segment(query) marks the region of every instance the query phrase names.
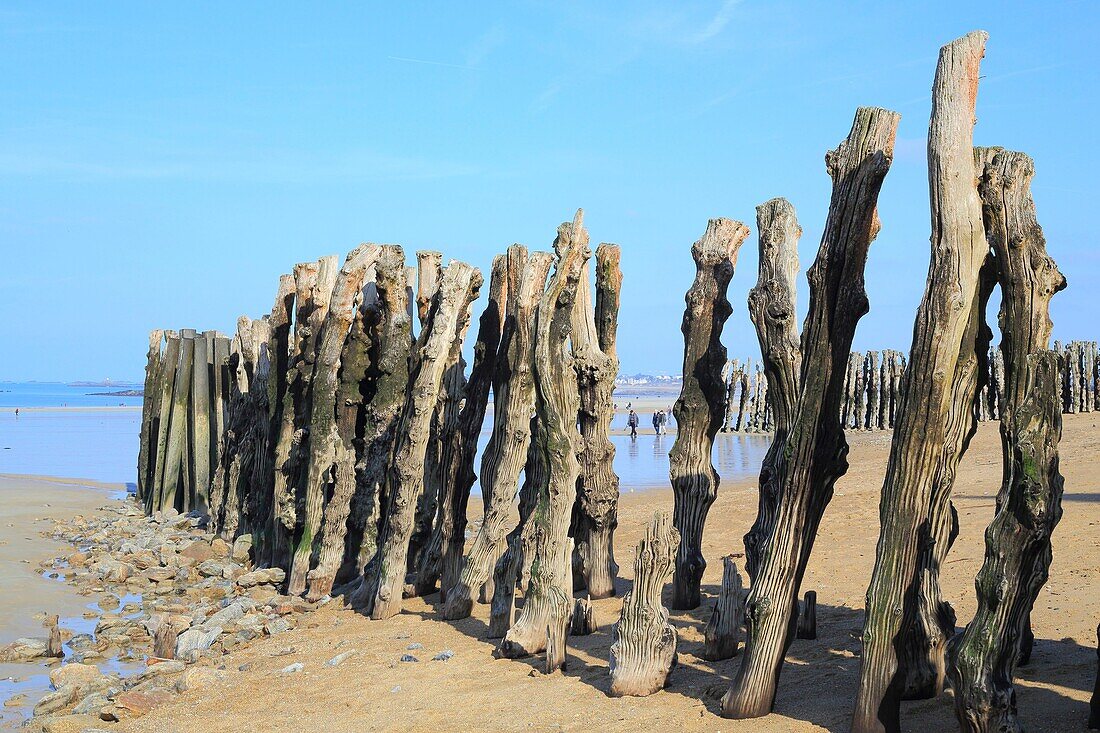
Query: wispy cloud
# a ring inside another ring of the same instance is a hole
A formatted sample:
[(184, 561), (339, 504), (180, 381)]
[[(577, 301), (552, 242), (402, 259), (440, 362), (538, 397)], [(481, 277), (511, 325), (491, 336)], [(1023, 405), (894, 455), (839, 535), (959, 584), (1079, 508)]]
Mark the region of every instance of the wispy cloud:
[(741, 2), (741, 0), (725, 0), (717, 12), (706, 26), (692, 37), (688, 36), (688, 41), (693, 44), (702, 44), (721, 34), (733, 17), (735, 9)]

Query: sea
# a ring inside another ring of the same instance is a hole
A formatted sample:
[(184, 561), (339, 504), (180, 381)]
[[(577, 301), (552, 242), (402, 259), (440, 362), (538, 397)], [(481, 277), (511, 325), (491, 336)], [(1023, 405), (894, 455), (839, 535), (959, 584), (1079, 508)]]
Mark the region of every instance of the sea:
[[(75, 386), (58, 383), (22, 383), (0, 382), (0, 473), (54, 476), (133, 485), (135, 481), (142, 397), (101, 396), (93, 394), (126, 389), (118, 386), (106, 387)], [(613, 435), (615, 466), (622, 491), (628, 492), (668, 486), (668, 454), (676, 435), (654, 435), (644, 420), (638, 436), (633, 439), (626, 435)], [(770, 440), (768, 436), (720, 433), (716, 438), (712, 457), (719, 475), (727, 482), (756, 475)], [(479, 441), (479, 461), (489, 437), (491, 411)], [(625, 416), (618, 415), (613, 426), (625, 429)]]

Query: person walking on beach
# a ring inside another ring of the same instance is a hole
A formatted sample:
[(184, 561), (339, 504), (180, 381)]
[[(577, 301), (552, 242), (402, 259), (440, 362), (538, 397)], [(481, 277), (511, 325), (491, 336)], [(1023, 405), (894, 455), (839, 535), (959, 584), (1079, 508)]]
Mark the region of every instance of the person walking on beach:
[(631, 409), (628, 415), (628, 426), (630, 430), (630, 438), (635, 439), (637, 435), (637, 428), (639, 424), (639, 419), (637, 414)]
[(666, 427), (668, 420), (668, 414), (663, 410), (659, 412), (658, 425), (658, 430), (659, 434), (664, 434), (667, 432)]
[(660, 420), (659, 416), (661, 411), (657, 411), (653, 413), (652, 420), (652, 424), (656, 435), (660, 435)]

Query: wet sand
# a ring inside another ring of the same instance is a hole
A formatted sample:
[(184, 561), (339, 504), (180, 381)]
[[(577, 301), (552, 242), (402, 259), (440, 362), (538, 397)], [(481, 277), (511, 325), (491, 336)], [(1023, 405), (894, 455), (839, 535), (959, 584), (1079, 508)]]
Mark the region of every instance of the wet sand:
[[(847, 731), (858, 674), (863, 598), (872, 567), (878, 530), (878, 498), (889, 448), (890, 433), (851, 434), (850, 471), (839, 483), (822, 525), (803, 588), (818, 591), (818, 640), (796, 640), (788, 653), (774, 714), (754, 721), (729, 721), (718, 717), (719, 700), (737, 669), (738, 658), (716, 663), (700, 659), (704, 629), (720, 579), (722, 554), (743, 552), (741, 538), (755, 516), (756, 488), (754, 479), (723, 483), (704, 536), (706, 599), (699, 610), (671, 614), (679, 635), (680, 666), (673, 671), (669, 689), (647, 698), (612, 699), (606, 696), (608, 651), (622, 598), (595, 601), (598, 633), (570, 639), (567, 673), (542, 677), (542, 658), (514, 661), (493, 659), (494, 641), (484, 639), (488, 607), (476, 605), (473, 619), (442, 622), (436, 612), (437, 595), (406, 600), (404, 613), (384, 622), (373, 622), (333, 604), (315, 613), (299, 628), (223, 658), (231, 677), (204, 690), (184, 693), (179, 699), (119, 728), (126, 731), (321, 730), (566, 730)], [(1033, 611), (1037, 641), (1031, 665), (1018, 671), (1017, 692), (1022, 721), (1029, 732), (1083, 730), (1096, 667), (1094, 633), (1100, 608), (1100, 414), (1066, 415), (1060, 462), (1065, 479), (1064, 517), (1054, 537), (1054, 563)], [(959, 470), (955, 494), (962, 529), (941, 576), (945, 596), (957, 609), (960, 627), (974, 613), (974, 576), (984, 557), (984, 529), (991, 518), (1000, 476), (1000, 448), (996, 423), (983, 424)], [(617, 541), (620, 569), (619, 595), (628, 590), (634, 546), (653, 511), (671, 509), (671, 492), (666, 488), (622, 496)], [(904, 731), (955, 731), (949, 692), (937, 699), (903, 704)], [(322, 666), (325, 661), (351, 648), (358, 652), (337, 668)], [(294, 661), (305, 665), (297, 675), (278, 672)], [(447, 661), (430, 661), (444, 649), (456, 653)], [(399, 657), (412, 653), (422, 661), (401, 664)]]

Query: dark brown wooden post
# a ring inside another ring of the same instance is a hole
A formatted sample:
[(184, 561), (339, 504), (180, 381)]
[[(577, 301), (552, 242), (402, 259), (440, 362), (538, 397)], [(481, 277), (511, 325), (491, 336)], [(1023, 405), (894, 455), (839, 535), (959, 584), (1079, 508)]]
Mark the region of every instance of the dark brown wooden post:
[(723, 561), (723, 575), (717, 600), (704, 632), (705, 645), (702, 655), (706, 660), (717, 661), (731, 658), (737, 654), (740, 643), (744, 599), (741, 576), (738, 572), (733, 556), (724, 556)]
[(155, 452), (156, 437), (154, 433), (156, 429), (156, 414), (159, 383), (158, 379), (162, 368), (162, 344), (164, 340), (164, 330), (156, 329), (150, 332), (143, 395), (137, 473), (137, 499), (144, 503), (151, 484), (149, 473), (150, 455)]
[(696, 267), (696, 277), (685, 298), (686, 306), (681, 328), (685, 343), (682, 391), (673, 408), (677, 429), (676, 439), (669, 455), (670, 477), (674, 495), (673, 521), (680, 537), (673, 582), (672, 608), (693, 609), (700, 605), (700, 583), (706, 564), (701, 548), (703, 530), (707, 514), (717, 495), (719, 477), (711, 461), (713, 440), (721, 424), (724, 387), (721, 381), (721, 370), (726, 360), (726, 350), (720, 340), (723, 326), (733, 310), (725, 294), (734, 273), (738, 251), (750, 231), (744, 224), (728, 219), (710, 219), (703, 237), (690, 248)]

